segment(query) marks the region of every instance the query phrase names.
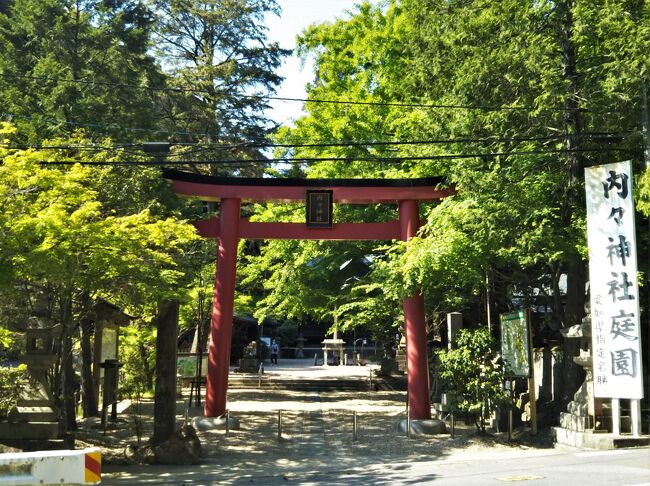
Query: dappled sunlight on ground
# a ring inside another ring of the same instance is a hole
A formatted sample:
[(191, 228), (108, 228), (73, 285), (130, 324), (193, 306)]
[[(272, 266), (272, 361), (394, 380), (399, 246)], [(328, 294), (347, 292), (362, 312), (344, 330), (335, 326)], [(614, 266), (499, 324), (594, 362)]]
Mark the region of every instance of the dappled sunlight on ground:
[[(400, 465), (445, 458), (450, 454), (465, 451), (477, 452), (515, 448), (516, 444), (509, 444), (501, 437), (477, 435), (473, 425), (458, 424), (454, 439), (448, 434), (409, 438), (398, 432), (398, 423), (405, 418), (405, 391), (375, 391), (367, 386), (367, 367), (349, 366), (315, 370), (322, 379), (360, 380), (359, 392), (350, 390), (305, 391), (283, 390), (278, 387), (230, 389), (228, 395), (228, 411), (240, 421), (240, 429), (199, 431), (204, 457), (200, 465), (174, 467), (174, 481), (168, 484), (240, 484), (254, 482), (261, 484), (300, 478), (300, 484), (323, 481), (322, 474), (333, 474), (345, 485), (345, 474), (353, 471), (356, 476), (367, 474), (369, 482), (380, 485), (391, 484), (391, 474), (379, 477), (373, 471), (376, 464), (393, 465), (395, 474), (399, 474)], [(121, 484), (167, 484), (161, 471), (168, 471), (170, 466), (109, 465), (105, 467), (104, 484)], [(308, 370), (278, 366), (276, 374), (289, 381), (294, 376), (315, 378)], [(121, 427), (108, 433), (123, 449), (133, 436), (123, 430), (129, 415), (125, 413)], [(185, 418), (185, 402), (178, 402), (178, 423)], [(279, 436), (278, 411), (282, 411), (282, 430)], [(151, 419), (148, 415), (145, 437), (150, 435)], [(354, 411), (357, 416), (357, 433), (355, 438), (353, 427)], [(188, 411), (189, 416), (200, 414), (201, 408)], [(101, 445), (110, 446), (111, 440), (104, 440)], [(205, 477), (214, 478), (214, 482), (205, 482)], [(150, 410), (148, 403), (142, 410)]]

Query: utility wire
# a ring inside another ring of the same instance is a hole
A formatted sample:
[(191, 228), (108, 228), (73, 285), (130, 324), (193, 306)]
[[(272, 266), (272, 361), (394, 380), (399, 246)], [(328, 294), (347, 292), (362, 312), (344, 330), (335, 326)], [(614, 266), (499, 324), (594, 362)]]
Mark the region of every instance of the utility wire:
[[(442, 139), (418, 140), (405, 140), (383, 141), (379, 140), (357, 141), (324, 141), (288, 143), (284, 142), (278, 143), (270, 141), (265, 142), (251, 141), (245, 141), (238, 143), (209, 143), (205, 144), (198, 142), (170, 142), (170, 146), (195, 147), (201, 150), (255, 148), (317, 148), (340, 147), (358, 147), (431, 145), (522, 142), (533, 141), (553, 141), (565, 139), (566, 135), (559, 134), (548, 136), (514, 137), (483, 137), (475, 138), (469, 137)], [(119, 143), (110, 147), (90, 144), (72, 145), (14, 145), (0, 142), (0, 147), (17, 150), (82, 150), (107, 151), (131, 148), (139, 149), (144, 144), (138, 143)], [(584, 133), (577, 137), (595, 140), (612, 142), (619, 141), (626, 132), (602, 132), (598, 133)]]
[(350, 162), (358, 162), (397, 163), (404, 162), (449, 159), (462, 159), (507, 156), (537, 155), (567, 153), (606, 152), (618, 151), (623, 152), (629, 152), (629, 149), (612, 147), (613, 148), (575, 149), (557, 149), (503, 152), (456, 154), (438, 154), (414, 156), (380, 157), (365, 156), (357, 157), (315, 157), (259, 158), (241, 160), (231, 159), (187, 160), (171, 160), (137, 161), (132, 160), (116, 161), (39, 161), (44, 165), (73, 165), (77, 164), (86, 165), (109, 166), (167, 166), (197, 164), (202, 165), (224, 165), (259, 164), (263, 165), (287, 163)]
[[(543, 108), (531, 106), (501, 106), (429, 103), (417, 102), (389, 102), (344, 100), (309, 98), (282, 97), (267, 95), (250, 95), (239, 93), (234, 96), (244, 99), (252, 99), (321, 104), (374, 106), (412, 108), (445, 109), (456, 109), (486, 111), (535, 111), (566, 112), (570, 108), (556, 107)], [(121, 83), (117, 83), (87, 80), (81, 80), (43, 76), (37, 76), (21, 74), (0, 73), (0, 77), (41, 81), (46, 81), (99, 86), (129, 88), (148, 91), (200, 93), (209, 93), (207, 89), (172, 87), (164, 87), (144, 86)], [(585, 112), (596, 112), (592, 110), (582, 108), (578, 110)]]
[[(118, 130), (132, 132), (145, 132), (156, 134), (203, 137), (210, 136), (219, 139), (218, 135), (202, 132), (176, 131), (161, 129), (133, 127), (126, 127), (121, 125), (111, 124), (107, 125), (95, 123), (82, 123), (71, 121), (58, 120), (53, 118), (46, 118), (41, 120), (56, 124), (62, 124), (77, 127), (110, 130)], [(308, 143), (302, 145), (295, 143), (276, 143), (261, 139), (231, 143), (235, 147), (255, 147), (257, 143), (259, 147), (298, 147), (319, 146)], [(514, 137), (510, 138), (500, 137), (494, 141), (491, 136), (475, 139), (467, 135), (458, 139), (449, 139), (449, 143), (461, 143), (465, 139), (479, 142), (486, 141), (500, 142), (534, 140), (541, 140), (546, 137)], [(579, 137), (627, 135), (637, 132), (631, 131), (623, 131), (621, 132), (591, 132), (573, 135)], [(15, 118), (30, 120), (38, 119), (36, 117), (5, 112), (0, 114), (0, 118), (10, 119)], [(368, 144), (368, 142), (338, 140), (332, 142), (331, 146), (357, 144)], [(180, 146), (197, 144), (208, 145), (201, 142), (181, 142), (169, 141), (173, 145)], [(129, 142), (121, 145), (125, 147), (137, 146), (138, 143)], [(387, 144), (409, 144), (404, 142), (394, 141), (396, 142), (385, 142)], [(318, 141), (314, 144), (322, 143), (326, 146), (331, 141)], [(411, 144), (427, 143), (429, 141), (415, 141)], [(557, 134), (557, 138), (563, 138), (567, 134)], [(551, 140), (556, 135), (547, 137)], [(376, 144), (385, 143), (377, 140)], [(439, 143), (434, 141), (430, 143)]]

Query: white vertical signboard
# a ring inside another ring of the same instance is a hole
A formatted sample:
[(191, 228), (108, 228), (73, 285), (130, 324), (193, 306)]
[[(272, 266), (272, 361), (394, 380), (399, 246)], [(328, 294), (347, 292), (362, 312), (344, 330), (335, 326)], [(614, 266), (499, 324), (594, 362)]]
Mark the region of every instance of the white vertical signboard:
[(636, 277), (637, 269), (637, 250), (636, 246), (631, 165), (628, 161), (586, 168), (585, 173), (587, 212), (587, 223), (592, 324), (592, 342), (594, 390), (595, 397), (642, 399), (643, 395), (640, 322), (639, 317), (639, 301), (640, 295)]

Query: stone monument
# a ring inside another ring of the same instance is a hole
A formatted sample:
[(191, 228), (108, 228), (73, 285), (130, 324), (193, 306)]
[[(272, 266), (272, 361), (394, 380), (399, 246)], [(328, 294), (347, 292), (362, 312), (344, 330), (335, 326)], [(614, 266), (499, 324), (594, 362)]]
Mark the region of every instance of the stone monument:
[(239, 371), (245, 373), (256, 373), (258, 370), (257, 347), (257, 341), (252, 341), (243, 349), (243, 357), (239, 361)]
[(574, 399), (567, 405), (567, 412), (560, 413), (560, 427), (572, 431), (578, 431), (582, 432), (595, 428), (595, 413), (593, 387), (593, 376), (591, 348), (591, 319), (589, 315), (584, 317), (581, 323), (561, 331), (562, 334), (565, 339), (579, 339), (579, 355), (573, 357), (573, 361), (584, 369), (586, 374), (585, 380), (574, 395)]
[(343, 361), (344, 347), (345, 342), (342, 339), (338, 338), (338, 333), (335, 327), (333, 338), (329, 339), (325, 339), (322, 341), (323, 347), (323, 366), (329, 366), (328, 359), (329, 354), (331, 353), (333, 359), (332, 360), (334, 365), (342, 364)]
[(26, 346), (23, 360), (26, 364), (30, 383), (28, 389), (24, 390), (15, 408), (9, 413), (8, 421), (0, 424), (0, 437), (4, 443), (26, 450), (34, 450), (66, 447), (59, 425), (59, 411), (54, 403), (48, 380), (48, 372), (57, 359), (54, 347), (54, 337), (61, 327), (54, 325), (49, 317), (48, 305), (49, 301), (47, 295), (41, 293), (36, 296), (33, 313), (21, 329), (24, 333)]
[(301, 332), (296, 340), (297, 343), (296, 358), (304, 358), (304, 344), (306, 340), (302, 334), (302, 332)]

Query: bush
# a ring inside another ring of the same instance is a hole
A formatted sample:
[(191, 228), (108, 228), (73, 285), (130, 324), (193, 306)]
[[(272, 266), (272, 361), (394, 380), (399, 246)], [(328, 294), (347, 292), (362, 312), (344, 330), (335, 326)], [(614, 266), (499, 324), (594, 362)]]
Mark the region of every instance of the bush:
[(27, 369), (26, 365), (22, 364), (17, 367), (0, 367), (0, 419), (5, 419), (12, 408), (14, 408), (23, 390), (27, 384)]
[(120, 360), (124, 365), (122, 371), (123, 381), (119, 387), (125, 397), (135, 392), (142, 394), (152, 390), (155, 371), (155, 356), (156, 336), (155, 329), (145, 325), (129, 325), (121, 328), (120, 347)]
[(478, 430), (484, 432), (486, 418), (500, 406), (508, 402), (508, 396), (502, 386), (503, 380), (503, 372), (500, 364), (496, 364), (498, 355), (496, 345), (487, 328), (479, 328), (474, 330), (464, 329), (458, 333), (454, 348), (450, 350), (440, 350), (436, 353), (438, 361), (438, 375), (452, 409), (468, 413), (474, 420)]

